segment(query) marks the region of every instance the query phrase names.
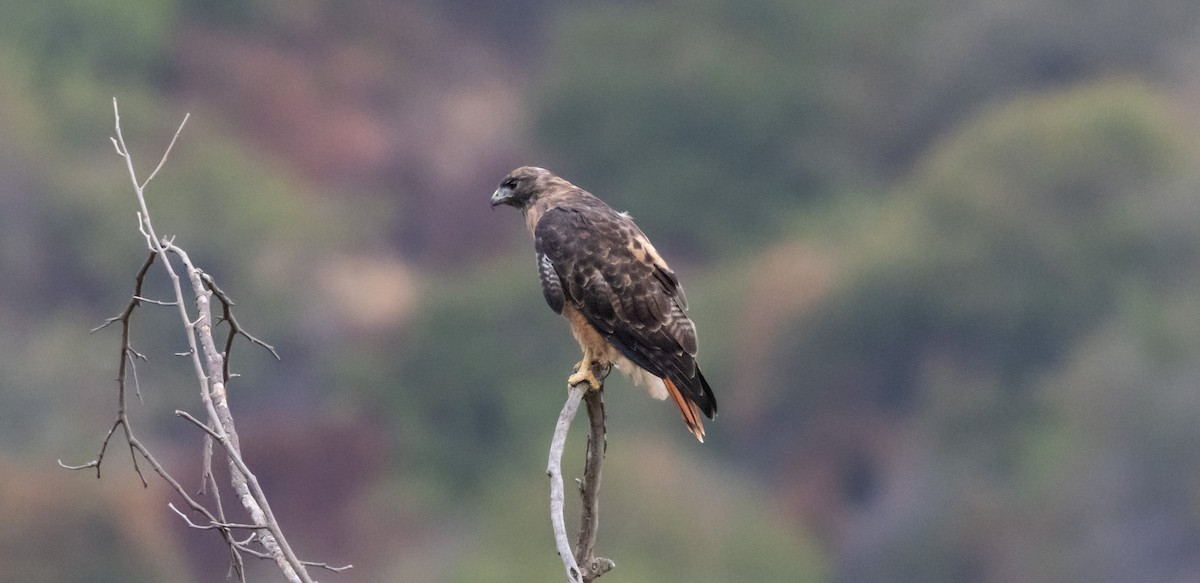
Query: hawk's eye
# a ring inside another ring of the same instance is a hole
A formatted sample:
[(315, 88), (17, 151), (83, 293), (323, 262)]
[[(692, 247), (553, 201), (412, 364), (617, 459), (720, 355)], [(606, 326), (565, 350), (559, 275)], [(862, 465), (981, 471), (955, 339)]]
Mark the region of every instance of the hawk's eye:
[(517, 185), (518, 181), (513, 178), (509, 178), (502, 183), (502, 188), (511, 189), (515, 189)]

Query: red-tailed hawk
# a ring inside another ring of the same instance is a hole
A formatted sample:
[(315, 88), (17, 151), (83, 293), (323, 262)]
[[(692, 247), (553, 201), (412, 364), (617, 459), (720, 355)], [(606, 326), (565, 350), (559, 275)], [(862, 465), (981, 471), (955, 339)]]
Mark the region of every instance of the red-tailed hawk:
[(686, 315), (687, 305), (682, 287), (672, 271), (628, 214), (617, 212), (595, 196), (544, 169), (535, 167), (520, 167), (505, 177), (491, 197), (492, 207), (503, 204), (519, 208), (535, 241), (536, 259), (544, 296), (551, 309), (567, 318), (584, 355), (575, 373), (568, 378), (569, 386), (586, 380), (594, 390), (601, 385), (592, 372), (594, 363), (602, 368), (613, 364), (635, 383), (646, 386), (651, 396), (661, 400), (670, 396), (679, 408), (689, 430), (703, 443), (704, 432), (700, 412), (713, 419), (718, 408), (712, 391), (696, 364), (697, 344), (695, 325)]

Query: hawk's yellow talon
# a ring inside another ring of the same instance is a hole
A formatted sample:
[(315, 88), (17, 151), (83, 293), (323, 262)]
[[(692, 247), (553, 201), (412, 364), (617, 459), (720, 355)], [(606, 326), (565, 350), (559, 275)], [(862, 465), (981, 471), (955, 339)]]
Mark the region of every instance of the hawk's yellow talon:
[(583, 382), (587, 382), (591, 390), (599, 390), (602, 386), (601, 381), (593, 374), (591, 365), (584, 368), (582, 361), (577, 367), (577, 369), (583, 369), (571, 375), (568, 379), (568, 388), (572, 387)]

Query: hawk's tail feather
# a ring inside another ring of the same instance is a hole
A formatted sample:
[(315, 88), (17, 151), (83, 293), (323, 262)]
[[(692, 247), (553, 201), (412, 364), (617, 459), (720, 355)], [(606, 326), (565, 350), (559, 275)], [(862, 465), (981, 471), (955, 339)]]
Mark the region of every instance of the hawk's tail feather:
[(693, 396), (696, 403), (709, 419), (714, 419), (717, 413), (717, 405), (715, 397), (711, 388), (698, 367), (695, 374), (700, 385), (700, 390), (696, 392)]
[(663, 381), (671, 398), (678, 407), (689, 430), (701, 443), (703, 443), (705, 434), (701, 419), (701, 412), (696, 403), (686, 397), (670, 379), (663, 378)]

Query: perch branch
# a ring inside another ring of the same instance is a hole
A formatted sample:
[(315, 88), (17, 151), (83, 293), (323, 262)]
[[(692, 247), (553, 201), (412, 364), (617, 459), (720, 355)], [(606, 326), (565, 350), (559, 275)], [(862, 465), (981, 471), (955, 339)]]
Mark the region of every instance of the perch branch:
[[(606, 447), (604, 410), (602, 398), (603, 386), (596, 390), (589, 390), (586, 381), (569, 386), (567, 400), (559, 415), (552, 438), (547, 469), (547, 474), (551, 480), (550, 506), (552, 527), (558, 552), (570, 583), (589, 583), (615, 567), (614, 561), (594, 556), (594, 549), (598, 523), (598, 496), (602, 463)], [(587, 454), (585, 459), (584, 478), (580, 484), (582, 508), (581, 523), (576, 552), (571, 551), (563, 515), (564, 495), (561, 461), (570, 425), (576, 415), (581, 401), (586, 401), (590, 424)], [(606, 371), (593, 371), (601, 379)]]
[(576, 550), (576, 559), (583, 572), (584, 583), (589, 583), (614, 567), (613, 561), (595, 556), (594, 549), (598, 530), (599, 514), (599, 489), (601, 481), (602, 464), (606, 451), (606, 440), (605, 415), (602, 390), (584, 392), (583, 399), (588, 411), (590, 430), (587, 442), (584, 476), (580, 488), (582, 505), (580, 530)]
[(582, 583), (582, 575), (570, 546), (564, 520), (564, 489), (561, 468), (561, 460), (569, 427), (577, 412), (583, 393), (587, 389), (580, 385), (573, 385), (568, 391), (568, 398), (558, 418), (553, 435), (548, 462), (547, 473), (551, 480), (550, 509), (552, 525), (557, 549), (567, 574), (569, 583)]

